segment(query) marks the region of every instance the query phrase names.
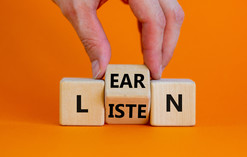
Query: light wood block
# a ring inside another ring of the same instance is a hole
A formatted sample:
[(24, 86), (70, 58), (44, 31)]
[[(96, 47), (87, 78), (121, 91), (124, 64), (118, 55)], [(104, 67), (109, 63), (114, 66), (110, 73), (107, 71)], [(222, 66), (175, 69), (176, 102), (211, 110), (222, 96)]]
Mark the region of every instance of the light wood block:
[(150, 103), (150, 73), (148, 69), (145, 65), (108, 65), (105, 76), (105, 99), (106, 123), (111, 124), (145, 124), (149, 121)]
[(80, 78), (65, 78), (60, 81), (60, 124), (63, 125), (95, 125), (97, 126), (104, 125), (104, 81), (100, 80)]
[(186, 79), (163, 79), (159, 80), (151, 80), (151, 91), (152, 95), (150, 117), (150, 124), (154, 126), (191, 126), (195, 125), (195, 100), (196, 96), (195, 89), (196, 88), (195, 84), (192, 80)]

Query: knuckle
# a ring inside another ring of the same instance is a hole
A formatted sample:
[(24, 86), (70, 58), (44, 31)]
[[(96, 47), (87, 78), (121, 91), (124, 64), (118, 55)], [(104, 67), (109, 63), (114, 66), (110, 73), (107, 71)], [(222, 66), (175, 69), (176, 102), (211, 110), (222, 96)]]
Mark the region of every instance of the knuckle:
[(84, 10), (86, 10), (86, 6), (83, 1), (68, 1), (63, 5), (61, 6), (61, 10), (65, 17), (70, 18), (68, 19), (75, 17)]
[[(109, 43), (107, 41), (101, 40), (90, 38), (81, 38), (81, 41), (84, 46), (85, 49), (90, 59), (93, 60), (99, 57), (99, 56), (103, 56), (110, 52), (111, 50)], [(108, 54), (109, 56), (111, 55), (109, 54)]]
[(150, 23), (151, 25), (155, 25), (157, 27), (161, 29), (164, 29), (166, 25), (166, 19), (163, 13), (160, 13), (152, 17), (147, 17), (149, 18), (145, 19), (146, 23)]
[(98, 40), (97, 42), (95, 39), (84, 38), (80, 41), (82, 42), (84, 46), (86, 51), (89, 53), (90, 52), (95, 52), (93, 51), (97, 50), (98, 46), (99, 48), (98, 44)]
[(143, 23), (144, 24), (148, 24), (153, 25), (162, 29), (164, 29), (166, 25), (166, 19), (164, 14), (163, 11), (159, 11), (155, 13), (154, 14), (144, 15), (140, 17), (139, 18), (139, 22)]
[(156, 20), (155, 20), (157, 25), (163, 29), (165, 28), (166, 24), (166, 19), (163, 13), (161, 13), (157, 16)]
[(184, 20), (185, 14), (181, 6), (180, 5), (174, 9), (174, 13), (176, 22), (180, 25), (182, 25), (182, 24)]
[(64, 16), (68, 18), (72, 17), (76, 15), (76, 11), (74, 7), (71, 5), (67, 6), (67, 4), (65, 7), (61, 7), (61, 10)]

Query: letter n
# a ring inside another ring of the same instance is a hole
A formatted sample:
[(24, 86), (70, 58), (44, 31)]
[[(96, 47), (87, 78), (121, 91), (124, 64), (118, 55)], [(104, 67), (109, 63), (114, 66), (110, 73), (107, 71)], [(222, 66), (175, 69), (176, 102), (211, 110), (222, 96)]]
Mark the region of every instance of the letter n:
[(170, 112), (170, 105), (171, 107), (170, 103), (172, 102), (174, 106), (177, 110), (178, 112), (182, 112), (182, 94), (179, 94), (178, 97), (178, 105), (172, 96), (171, 94), (167, 94), (167, 99), (166, 97), (167, 101), (167, 112)]

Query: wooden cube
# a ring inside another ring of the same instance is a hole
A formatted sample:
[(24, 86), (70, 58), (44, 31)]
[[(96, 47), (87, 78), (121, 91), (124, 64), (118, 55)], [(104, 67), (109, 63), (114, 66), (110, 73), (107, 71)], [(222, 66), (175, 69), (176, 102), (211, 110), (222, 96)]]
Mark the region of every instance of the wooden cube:
[(151, 80), (151, 90), (152, 94), (150, 120), (150, 124), (154, 126), (191, 126), (195, 125), (195, 84), (192, 80), (186, 79), (163, 79), (159, 80)]
[(61, 80), (60, 85), (60, 124), (63, 125), (98, 125), (96, 126), (104, 125), (104, 81), (102, 80), (89, 79), (81, 78), (65, 78)]
[(108, 65), (105, 76), (105, 99), (106, 123), (111, 124), (145, 124), (149, 121), (150, 101), (150, 73), (148, 69), (145, 65)]

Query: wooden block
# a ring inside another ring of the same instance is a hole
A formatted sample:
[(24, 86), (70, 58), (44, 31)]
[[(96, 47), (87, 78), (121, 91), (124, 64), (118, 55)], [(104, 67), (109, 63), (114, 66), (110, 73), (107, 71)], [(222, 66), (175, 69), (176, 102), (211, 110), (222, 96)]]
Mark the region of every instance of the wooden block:
[(149, 121), (150, 101), (150, 74), (148, 68), (144, 65), (108, 65), (105, 76), (105, 99), (106, 119), (106, 123), (111, 124), (145, 124)]
[(150, 124), (154, 126), (191, 126), (195, 125), (195, 84), (192, 80), (186, 79), (163, 79), (159, 80), (151, 80), (151, 90), (152, 94), (150, 120)]
[(60, 124), (63, 125), (98, 125), (96, 126), (104, 125), (104, 81), (102, 80), (89, 79), (81, 78), (65, 78), (61, 80), (60, 85)]

